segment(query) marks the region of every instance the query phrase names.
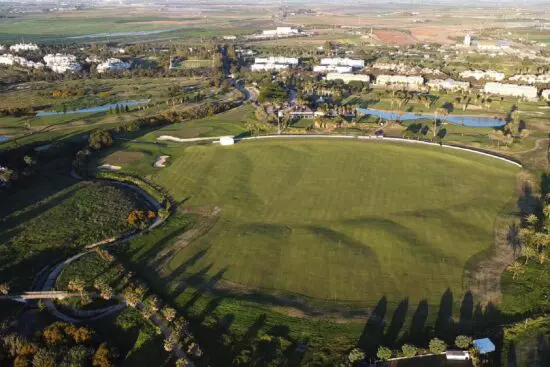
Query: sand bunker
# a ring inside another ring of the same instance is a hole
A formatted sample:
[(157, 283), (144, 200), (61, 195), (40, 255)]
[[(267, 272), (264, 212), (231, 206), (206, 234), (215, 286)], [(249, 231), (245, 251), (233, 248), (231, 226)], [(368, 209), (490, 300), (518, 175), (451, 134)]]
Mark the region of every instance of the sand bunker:
[(154, 165), (155, 168), (163, 168), (167, 165), (165, 165), (166, 161), (170, 156), (164, 155), (163, 156), (159, 156), (155, 162)]
[(98, 166), (98, 170), (118, 171), (118, 170), (122, 169), (122, 167), (108, 164), (102, 164), (104, 165)]

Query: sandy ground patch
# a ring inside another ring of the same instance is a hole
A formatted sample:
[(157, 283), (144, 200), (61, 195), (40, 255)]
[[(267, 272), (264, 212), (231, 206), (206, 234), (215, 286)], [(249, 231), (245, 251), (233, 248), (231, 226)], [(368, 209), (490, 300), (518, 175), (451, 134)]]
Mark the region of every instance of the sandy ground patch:
[(453, 40), (449, 37), (457, 37), (464, 36), (465, 32), (462, 27), (452, 26), (421, 26), (419, 27), (411, 27), (410, 29), (412, 36), (421, 41), (426, 42), (431, 42), (443, 44), (453, 44), (457, 42)]
[(108, 164), (104, 164), (100, 166), (98, 166), (98, 170), (115, 171), (117, 171), (123, 168), (121, 166), (117, 166)]
[(157, 168), (162, 168), (166, 167), (165, 162), (166, 164), (166, 160), (171, 156), (165, 155), (161, 156), (159, 156), (156, 160), (154, 164), (154, 167)]
[(385, 44), (396, 45), (408, 45), (417, 43), (417, 40), (410, 35), (404, 32), (396, 31), (375, 31), (373, 34), (376, 39)]

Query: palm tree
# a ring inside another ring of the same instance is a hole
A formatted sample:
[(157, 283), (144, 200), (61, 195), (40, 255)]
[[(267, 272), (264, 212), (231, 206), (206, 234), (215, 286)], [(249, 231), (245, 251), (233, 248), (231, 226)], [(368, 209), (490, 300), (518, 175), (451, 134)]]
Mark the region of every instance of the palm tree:
[(433, 134), (434, 139), (436, 137), (437, 129), (437, 125), (438, 115), (441, 116), (446, 116), (448, 113), (446, 109), (442, 108), (437, 108), (434, 112), (433, 132)]
[(517, 261), (507, 267), (507, 271), (511, 272), (513, 275), (513, 279), (514, 279), (519, 275), (523, 274), (524, 272), (523, 266), (518, 262)]
[(526, 257), (524, 265), (526, 265), (529, 259), (532, 258), (537, 257), (538, 253), (537, 253), (536, 249), (530, 246), (523, 246), (521, 250), (522, 255)]

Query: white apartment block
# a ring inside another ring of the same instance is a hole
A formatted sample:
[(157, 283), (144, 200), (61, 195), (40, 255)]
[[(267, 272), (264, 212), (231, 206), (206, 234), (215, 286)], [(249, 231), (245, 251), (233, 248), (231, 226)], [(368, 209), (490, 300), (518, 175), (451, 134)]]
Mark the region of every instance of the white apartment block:
[(326, 77), (327, 80), (343, 80), (343, 82), (347, 84), (350, 82), (354, 81), (358, 81), (366, 83), (370, 83), (370, 77), (367, 75), (361, 74), (357, 74), (335, 73), (328, 73)]
[(100, 73), (111, 71), (125, 70), (130, 68), (131, 67), (131, 63), (121, 61), (120, 59), (116, 58), (110, 58), (103, 62), (97, 65), (97, 72)]
[(539, 75), (531, 74), (517, 74), (509, 78), (509, 80), (529, 84), (545, 84), (550, 83), (550, 74), (537, 74)]
[(22, 57), (11, 55), (13, 54), (2, 54), (4, 55), (0, 55), (0, 64), (7, 65), (20, 65), (25, 67), (36, 68), (41, 68), (45, 65), (43, 63), (30, 61)]
[(283, 36), (294, 35), (299, 33), (299, 31), (300, 30), (289, 27), (277, 27), (276, 29), (272, 30), (266, 30), (262, 31), (262, 35), (267, 37), (276, 36)]
[(445, 79), (447, 80), (439, 79), (432, 79), (425, 84), (431, 88), (438, 89), (453, 90), (451, 91), (458, 90), (468, 90), (470, 87), (470, 83), (468, 82), (457, 81), (452, 79)]
[(76, 57), (73, 55), (66, 55), (57, 53), (59, 54), (49, 54), (43, 57), (47, 67), (58, 73), (63, 73), (69, 71), (80, 71), (82, 68), (80, 64), (76, 61)]
[(36, 44), (28, 43), (30, 44), (20, 43), (18, 44), (17, 44), (10, 46), (10, 51), (16, 52), (23, 51), (28, 51), (39, 50), (39, 48)]
[(484, 88), (484, 92), (490, 94), (505, 96), (524, 97), (528, 99), (536, 99), (538, 95), (538, 91), (536, 87), (524, 85), (507, 84), (503, 83), (491, 82), (486, 83)]
[(485, 71), (479, 70), (468, 70), (460, 73), (459, 76), (462, 78), (472, 78), (476, 80), (489, 79), (497, 81), (502, 81), (505, 77), (504, 73), (496, 72), (498, 71), (489, 70)]
[(402, 85), (422, 85), (424, 82), (424, 78), (420, 76), (416, 76), (394, 75), (387, 75), (383, 74), (376, 77), (376, 84), (379, 85), (404, 84)]
[(352, 68), (351, 66), (347, 66), (327, 65), (318, 65), (313, 67), (313, 72), (324, 73), (334, 72), (339, 73), (350, 73), (352, 72)]
[(364, 60), (345, 58), (324, 58), (320, 60), (320, 65), (343, 66), (349, 66), (353, 68), (362, 68), (366, 65), (365, 64)]
[(265, 63), (258, 63), (260, 64), (255, 64), (251, 65), (251, 71), (262, 71), (279, 70), (288, 69), (290, 65), (286, 64)]
[(259, 57), (255, 58), (255, 63), (258, 64), (277, 64), (294, 65), (298, 65), (299, 61), (299, 59), (297, 58), (293, 58), (281, 56), (269, 56), (271, 57), (263, 58)]

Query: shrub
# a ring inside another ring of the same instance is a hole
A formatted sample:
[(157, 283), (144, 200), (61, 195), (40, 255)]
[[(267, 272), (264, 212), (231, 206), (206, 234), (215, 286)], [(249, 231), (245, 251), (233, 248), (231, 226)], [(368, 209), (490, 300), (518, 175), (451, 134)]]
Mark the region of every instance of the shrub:
[(472, 343), (472, 338), (467, 336), (462, 335), (458, 335), (455, 340), (455, 344), (458, 348), (465, 349), (469, 348), (469, 347)]
[(417, 348), (413, 345), (408, 344), (404, 344), (402, 347), (402, 351), (404, 356), (408, 358), (414, 357), (417, 353)]
[(437, 338), (433, 338), (429, 343), (429, 349), (432, 353), (436, 354), (440, 354), (445, 352), (447, 348), (447, 345), (441, 340)]
[(359, 348), (353, 348), (355, 349), (351, 350), (348, 356), (348, 360), (353, 364), (356, 364), (365, 359), (365, 353)]
[(392, 352), (389, 348), (382, 346), (381, 345), (378, 349), (377, 353), (377, 357), (382, 360), (385, 361), (389, 360), (392, 356)]

